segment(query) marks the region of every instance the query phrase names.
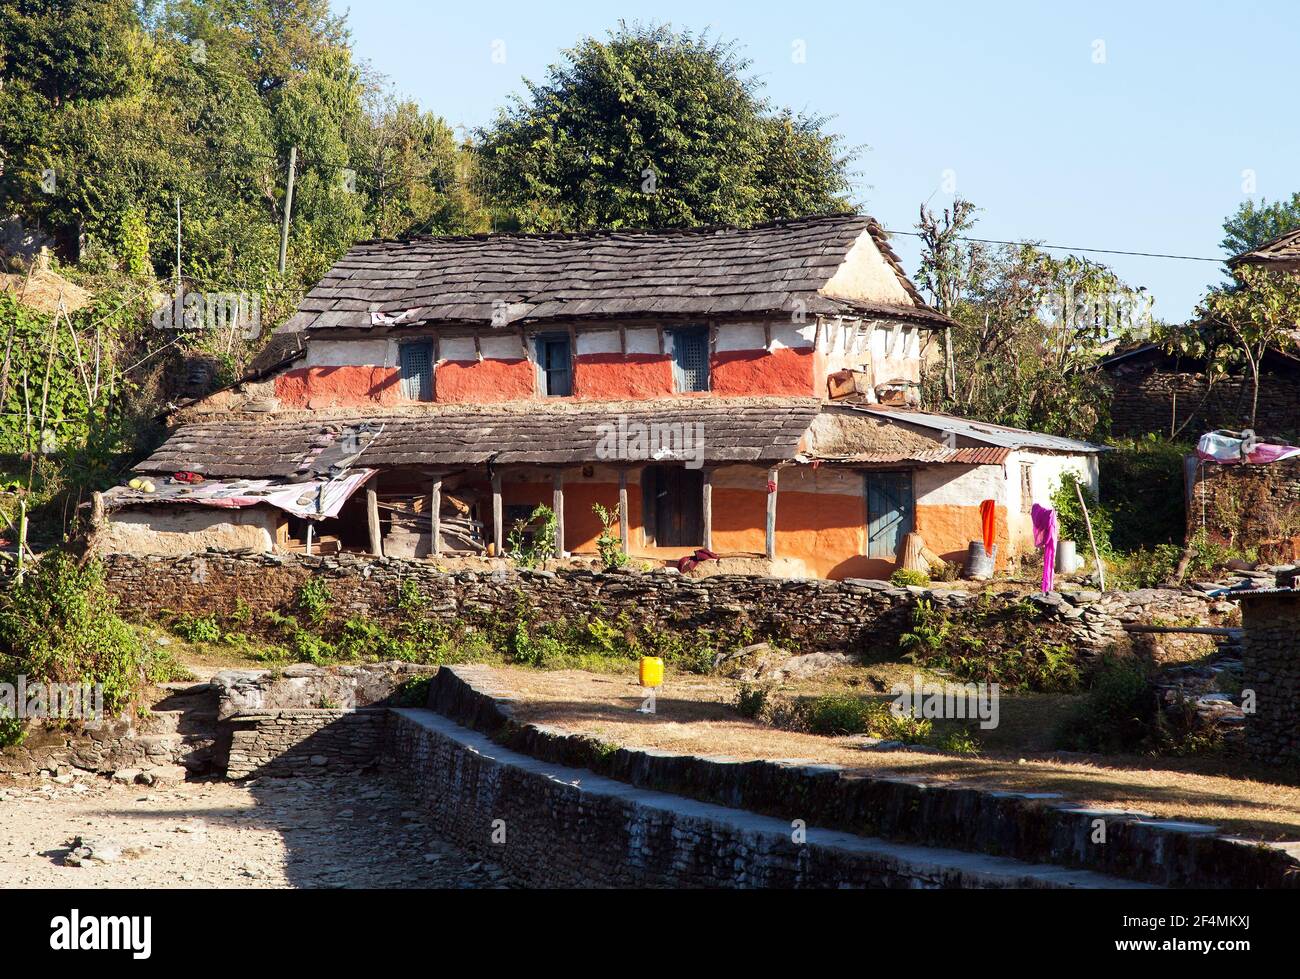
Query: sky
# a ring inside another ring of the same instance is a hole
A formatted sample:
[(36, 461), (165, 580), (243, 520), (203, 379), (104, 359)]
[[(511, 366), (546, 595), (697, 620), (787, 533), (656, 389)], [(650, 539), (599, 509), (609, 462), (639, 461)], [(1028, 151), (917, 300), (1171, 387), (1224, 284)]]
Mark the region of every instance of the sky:
[[(1300, 48), (1300, 6), (1294, 3), (1126, 2), (860, 2), (839, 3), (656, 1), (652, 3), (526, 2), (515, 0), (451, 4), (390, 0), (351, 4), (330, 0), (337, 13), (347, 12), (356, 55), (390, 78), (398, 92), (457, 126), (472, 128), (491, 122), (498, 108), (584, 36), (604, 36), (620, 19), (661, 22), (737, 41), (773, 104), (833, 117), (828, 126), (861, 150), (854, 202), (892, 230), (914, 231), (921, 202), (940, 210), (958, 194), (982, 207), (974, 235), (988, 238), (1221, 259), (1222, 220), (1248, 198), (1277, 199), (1300, 189), (1300, 130), (1288, 105), (1295, 91), (1294, 52)], [(1148, 287), (1155, 298), (1154, 315), (1171, 323), (1186, 320), (1209, 285), (1223, 280), (1223, 266), (1210, 262), (1093, 254), (1132, 285)], [(911, 274), (918, 255), (916, 238), (899, 234), (893, 241)]]

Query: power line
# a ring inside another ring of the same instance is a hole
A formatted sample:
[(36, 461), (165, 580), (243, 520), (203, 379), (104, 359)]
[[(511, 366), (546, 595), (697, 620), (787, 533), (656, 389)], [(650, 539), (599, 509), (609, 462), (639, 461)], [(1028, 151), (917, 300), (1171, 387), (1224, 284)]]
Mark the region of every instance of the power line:
[[(1043, 244), (1027, 241), (1016, 241), (956, 236), (960, 240), (969, 242), (1017, 246), (1024, 245), (1046, 250), (1059, 250), (1071, 252), (1086, 252), (1116, 255), (1207, 262), (1223, 264), (1226, 259), (1126, 250)], [(886, 230), (888, 234), (921, 237), (919, 232)]]

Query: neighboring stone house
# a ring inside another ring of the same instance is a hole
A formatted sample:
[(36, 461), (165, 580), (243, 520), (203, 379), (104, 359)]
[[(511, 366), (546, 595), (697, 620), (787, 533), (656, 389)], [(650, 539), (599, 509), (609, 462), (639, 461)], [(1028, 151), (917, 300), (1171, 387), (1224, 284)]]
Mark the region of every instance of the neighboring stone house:
[[(1205, 432), (1221, 429), (1238, 430), (1249, 427), (1254, 384), (1248, 372), (1216, 377), (1211, 384), (1203, 359), (1174, 356), (1155, 344), (1146, 344), (1105, 357), (1100, 363), (1108, 378), (1111, 390), (1111, 433), (1116, 436), (1140, 436), (1151, 433), (1193, 441)], [(1300, 437), (1300, 356), (1272, 349), (1263, 360), (1258, 407), (1254, 426), (1259, 435), (1292, 439)]]
[[(872, 218), (850, 215), (781, 222), (749, 229), (420, 238), (358, 244), (329, 272), (275, 337), (257, 375), (177, 412), (175, 433), (138, 471), (153, 476), (152, 493), (119, 487), (104, 495), (96, 545), (101, 551), (182, 552), (224, 541), (255, 550), (349, 550), (444, 559), (501, 554), (539, 502), (554, 507), (563, 551), (594, 555), (602, 529), (594, 504), (616, 513), (615, 544), (642, 561), (676, 560), (704, 547), (724, 557), (718, 568), (824, 578), (888, 575), (907, 532), (918, 531), (932, 550), (956, 561), (979, 535), (981, 500), (995, 500), (1001, 559), (1029, 550), (1029, 503), (1047, 501), (1063, 468), (1072, 468), (1096, 488), (1096, 446), (924, 412), (916, 407), (923, 367), (940, 356), (948, 320), (924, 304)], [(165, 478), (174, 473), (201, 473), (203, 483)]]
[[(1115, 436), (1133, 436), (1155, 433), (1194, 441), (1201, 433), (1219, 429), (1240, 430), (1250, 425), (1254, 386), (1248, 369), (1210, 380), (1204, 359), (1173, 356), (1154, 344), (1144, 344), (1111, 354), (1099, 363), (1109, 377), (1112, 389), (1111, 430)], [(1269, 350), (1262, 363), (1259, 397), (1254, 427), (1259, 435), (1292, 439), (1300, 438), (1300, 323), (1293, 344), (1287, 349)], [(1278, 237), (1250, 252), (1233, 257), (1228, 263), (1230, 269), (1249, 264), (1284, 273), (1300, 273), (1300, 229)]]

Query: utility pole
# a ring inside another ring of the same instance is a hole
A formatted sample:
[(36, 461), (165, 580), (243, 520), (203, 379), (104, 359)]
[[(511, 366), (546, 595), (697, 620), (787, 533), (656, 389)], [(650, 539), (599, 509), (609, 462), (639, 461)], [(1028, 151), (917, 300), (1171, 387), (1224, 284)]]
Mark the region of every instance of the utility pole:
[(287, 185), (281, 235), (278, 269), (281, 274), (285, 272), (286, 263), (288, 236), (290, 223), (294, 189), (296, 162), (296, 145), (291, 147), (288, 166)]

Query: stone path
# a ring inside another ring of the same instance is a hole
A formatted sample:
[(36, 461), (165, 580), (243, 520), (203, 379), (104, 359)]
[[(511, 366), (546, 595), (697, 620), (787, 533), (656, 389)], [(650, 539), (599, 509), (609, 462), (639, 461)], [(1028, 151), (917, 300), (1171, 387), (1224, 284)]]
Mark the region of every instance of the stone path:
[(102, 777), (80, 773), (42, 778), (0, 778), (0, 887), (260, 888), (311, 887), (480, 888), (511, 886), (513, 882), (500, 868), (478, 860), (444, 840), (417, 818), (409, 798), (380, 775), (361, 778), (260, 779), (241, 785), (213, 781), (149, 787), (116, 783)]

